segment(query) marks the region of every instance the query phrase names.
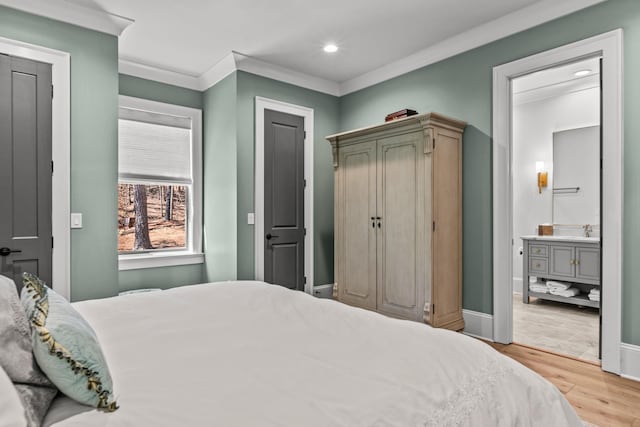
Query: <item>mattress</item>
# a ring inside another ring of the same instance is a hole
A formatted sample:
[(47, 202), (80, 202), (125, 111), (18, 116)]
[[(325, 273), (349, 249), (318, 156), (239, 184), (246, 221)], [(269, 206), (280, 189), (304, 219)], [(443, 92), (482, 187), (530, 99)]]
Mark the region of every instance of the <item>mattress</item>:
[(579, 426), (583, 425), (561, 393), (542, 377), (477, 340), (455, 332), (433, 328), (421, 323), (389, 318), (376, 313), (259, 282), (223, 282), (181, 287), (161, 292), (138, 294), (74, 303), (74, 307), (87, 319), (97, 334), (110, 367), (119, 409), (112, 413), (102, 413), (60, 397), (55, 400), (45, 420), (45, 425), (58, 427), (77, 426), (350, 426), (438, 426), (457, 425), (480, 426)]

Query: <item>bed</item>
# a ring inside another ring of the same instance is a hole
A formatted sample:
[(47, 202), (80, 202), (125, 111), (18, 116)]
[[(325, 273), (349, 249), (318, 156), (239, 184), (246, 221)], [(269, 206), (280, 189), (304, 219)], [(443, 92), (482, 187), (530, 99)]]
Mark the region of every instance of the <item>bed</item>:
[(410, 321), (399, 320), (265, 283), (243, 281), (214, 283), (73, 303), (95, 330), (110, 368), (120, 409), (111, 413), (100, 412), (59, 396), (53, 402), (43, 425), (59, 427), (162, 426), (434, 426), (460, 425), (477, 426), (582, 426), (580, 419), (559, 391), (545, 379), (474, 338)]

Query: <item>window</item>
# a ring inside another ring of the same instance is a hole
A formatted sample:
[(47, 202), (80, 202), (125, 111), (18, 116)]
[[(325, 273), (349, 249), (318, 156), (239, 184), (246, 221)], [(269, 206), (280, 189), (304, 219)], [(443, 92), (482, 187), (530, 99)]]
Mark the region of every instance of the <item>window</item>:
[(118, 246), (120, 270), (185, 264), (202, 263), (204, 258), (201, 252), (202, 207), (201, 194), (201, 110), (124, 96), (120, 96), (118, 128)]

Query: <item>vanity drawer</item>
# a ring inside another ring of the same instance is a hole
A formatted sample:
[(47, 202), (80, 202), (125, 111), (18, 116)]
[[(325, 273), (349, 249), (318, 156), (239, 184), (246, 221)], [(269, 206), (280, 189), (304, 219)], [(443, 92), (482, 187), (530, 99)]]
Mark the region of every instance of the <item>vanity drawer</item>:
[(530, 244), (529, 247), (529, 254), (530, 256), (541, 257), (548, 257), (548, 247), (547, 245), (535, 244)]
[(548, 274), (548, 259), (545, 258), (529, 257), (529, 273), (534, 274), (536, 273), (541, 274)]

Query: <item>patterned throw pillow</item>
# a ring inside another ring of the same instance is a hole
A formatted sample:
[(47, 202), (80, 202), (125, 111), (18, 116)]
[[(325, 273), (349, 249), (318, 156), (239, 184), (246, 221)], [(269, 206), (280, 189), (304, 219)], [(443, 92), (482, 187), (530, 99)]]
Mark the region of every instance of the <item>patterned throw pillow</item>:
[(40, 367), (61, 392), (80, 403), (92, 406), (107, 412), (115, 411), (118, 407), (113, 397), (112, 380), (95, 332), (81, 315), (71, 306), (69, 302), (49, 288), (37, 277), (28, 273), (23, 273), (24, 287), (21, 294), (22, 303), (33, 328), (32, 342), (34, 355)]
[[(10, 379), (21, 402), (21, 409), (30, 426), (40, 426), (43, 419), (58, 391), (39, 368), (33, 355), (31, 328), (20, 301), (16, 285), (13, 280), (0, 274), (0, 367)], [(5, 398), (5, 393), (0, 389), (0, 402)], [(0, 416), (5, 411), (0, 408)]]

